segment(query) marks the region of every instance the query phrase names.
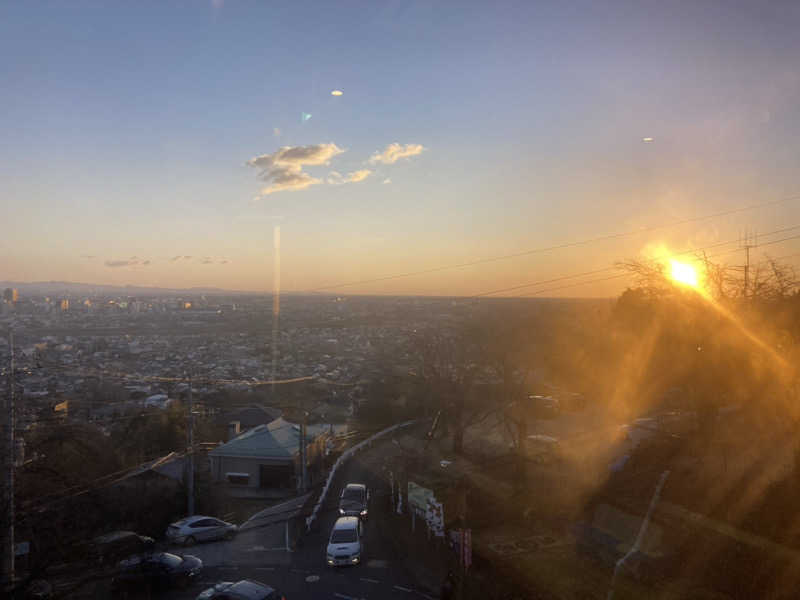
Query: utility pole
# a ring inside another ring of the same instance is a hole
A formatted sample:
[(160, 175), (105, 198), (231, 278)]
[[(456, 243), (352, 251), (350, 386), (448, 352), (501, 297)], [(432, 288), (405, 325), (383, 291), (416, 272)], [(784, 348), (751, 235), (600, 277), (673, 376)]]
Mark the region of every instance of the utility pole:
[(14, 524), (15, 520), (14, 493), (15, 433), (15, 365), (13, 329), (9, 333), (10, 359), (7, 380), (7, 394), (4, 429), (4, 440), (5, 450), (3, 460), (4, 473), (3, 482), (3, 516), (6, 521), (3, 528), (2, 571), (3, 587), (9, 589), (13, 586), (15, 574), (15, 557)]
[(280, 305), (280, 226), (276, 225), (273, 230), (274, 263), (273, 264), (273, 295), (272, 318), (271, 355), (271, 382), (270, 394), (273, 400), (275, 396), (275, 385), (278, 350), (278, 340)]
[(188, 393), (188, 406), (187, 429), (188, 452), (187, 489), (187, 508), (188, 516), (194, 516), (194, 437), (193, 432), (194, 426), (192, 377), (190, 372), (187, 380), (189, 384)]
[(306, 447), (306, 430), (308, 411), (303, 411), (303, 417), (300, 434), (301, 438), (300, 442), (301, 460), (302, 463), (301, 468), (301, 487), (304, 494), (307, 490), (307, 470)]
[(745, 250), (745, 264), (743, 268), (744, 274), (744, 289), (743, 294), (744, 298), (747, 298), (749, 288), (750, 266), (750, 250), (757, 247), (757, 236), (746, 232), (740, 246)]
[(467, 498), (467, 481), (463, 478), (458, 482), (457, 501), (457, 505), (459, 528), (460, 533), (459, 536), (459, 573), (457, 589), (457, 596), (458, 600), (462, 600), (464, 596), (466, 584), (467, 552), (471, 550), (471, 534), (469, 542), (470, 546), (468, 551), (467, 546), (468, 536), (466, 528)]

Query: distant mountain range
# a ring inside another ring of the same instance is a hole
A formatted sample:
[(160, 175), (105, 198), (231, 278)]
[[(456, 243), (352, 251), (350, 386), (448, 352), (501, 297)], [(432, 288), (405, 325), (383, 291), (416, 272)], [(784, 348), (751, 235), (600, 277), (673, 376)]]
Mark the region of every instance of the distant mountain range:
[[(100, 295), (141, 296), (211, 295), (222, 296), (270, 296), (271, 292), (266, 291), (262, 292), (241, 290), (230, 290), (214, 287), (168, 288), (128, 285), (109, 285), (61, 281), (18, 282), (13, 281), (0, 281), (0, 295), (5, 288), (18, 288), (21, 297), (36, 295), (56, 296), (63, 295), (90, 296)], [(483, 300), (510, 301), (518, 301), (522, 300), (537, 301), (566, 300), (575, 301), (593, 301), (599, 298), (508, 298), (498, 297)], [(324, 297), (337, 295), (329, 292), (302, 292), (282, 291), (281, 296), (315, 296)], [(456, 300), (471, 299), (457, 296), (411, 296), (395, 295), (389, 296), (373, 295), (377, 297), (435, 298)]]
[(261, 292), (234, 290), (227, 290), (214, 287), (168, 288), (127, 285), (107, 285), (75, 282), (57, 281), (24, 282), (0, 281), (0, 290), (7, 288), (17, 288), (22, 296), (26, 294), (45, 295), (73, 294), (80, 295), (114, 294), (125, 295), (170, 295), (187, 294), (196, 295), (200, 294), (211, 295), (266, 295), (266, 292)]

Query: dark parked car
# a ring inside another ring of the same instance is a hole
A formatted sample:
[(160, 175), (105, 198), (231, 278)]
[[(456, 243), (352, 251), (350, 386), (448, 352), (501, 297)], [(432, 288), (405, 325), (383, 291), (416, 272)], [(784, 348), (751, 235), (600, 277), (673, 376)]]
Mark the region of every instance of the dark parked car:
[(115, 531), (95, 538), (90, 542), (89, 556), (102, 564), (114, 564), (123, 559), (134, 555), (149, 552), (154, 549), (154, 538), (140, 535), (130, 531)]
[(258, 581), (250, 580), (241, 580), (237, 582), (221, 582), (212, 587), (205, 590), (197, 596), (196, 600), (286, 600), (281, 594), (271, 587)]
[(189, 555), (180, 556), (164, 552), (134, 556), (119, 563), (117, 573), (112, 581), (112, 588), (116, 590), (146, 590), (167, 587), (186, 587), (201, 571), (203, 564), (199, 558)]

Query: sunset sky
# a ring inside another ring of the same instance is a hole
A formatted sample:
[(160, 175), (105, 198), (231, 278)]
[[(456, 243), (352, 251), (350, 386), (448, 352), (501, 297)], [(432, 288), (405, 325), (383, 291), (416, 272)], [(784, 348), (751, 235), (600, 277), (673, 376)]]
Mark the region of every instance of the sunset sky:
[[(264, 290), (272, 289), (273, 226), (281, 226), (282, 288), (296, 291), (429, 269), (646, 228), (641, 233), (476, 265), (338, 288), (343, 293), (470, 295), (607, 267), (636, 254), (701, 248), (732, 240), (708, 252), (729, 252), (718, 259), (741, 265), (736, 240), (746, 232), (759, 234), (761, 244), (799, 234), (800, 217), (800, 3), (686, 2), (547, 3), (523, 2), (215, 2), (19, 2), (0, 5), (0, 199), (0, 280), (78, 282)], [(626, 285), (619, 279), (556, 290), (546, 295), (614, 295)], [(756, 261), (766, 253), (800, 265), (800, 238), (756, 248)], [(670, 223), (755, 205), (760, 208), (658, 229)], [(520, 295), (540, 289), (535, 286), (507, 292)]]

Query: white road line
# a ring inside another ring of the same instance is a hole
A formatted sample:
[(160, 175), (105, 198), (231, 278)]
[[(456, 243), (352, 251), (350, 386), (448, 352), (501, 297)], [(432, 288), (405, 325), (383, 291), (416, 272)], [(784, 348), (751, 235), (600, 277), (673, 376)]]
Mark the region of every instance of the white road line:
[(414, 591), (410, 588), (408, 588), (397, 585), (394, 585), (393, 588), (405, 592), (409, 592)]
[(380, 581), (375, 579), (363, 577), (359, 578), (363, 581), (371, 583), (380, 583)]
[(417, 593), (428, 600), (436, 600), (435, 598), (425, 593), (421, 592), (418, 590), (417, 589)]
[(338, 593), (334, 593), (334, 596), (340, 598), (344, 600), (359, 600), (355, 597), (354, 597)]

